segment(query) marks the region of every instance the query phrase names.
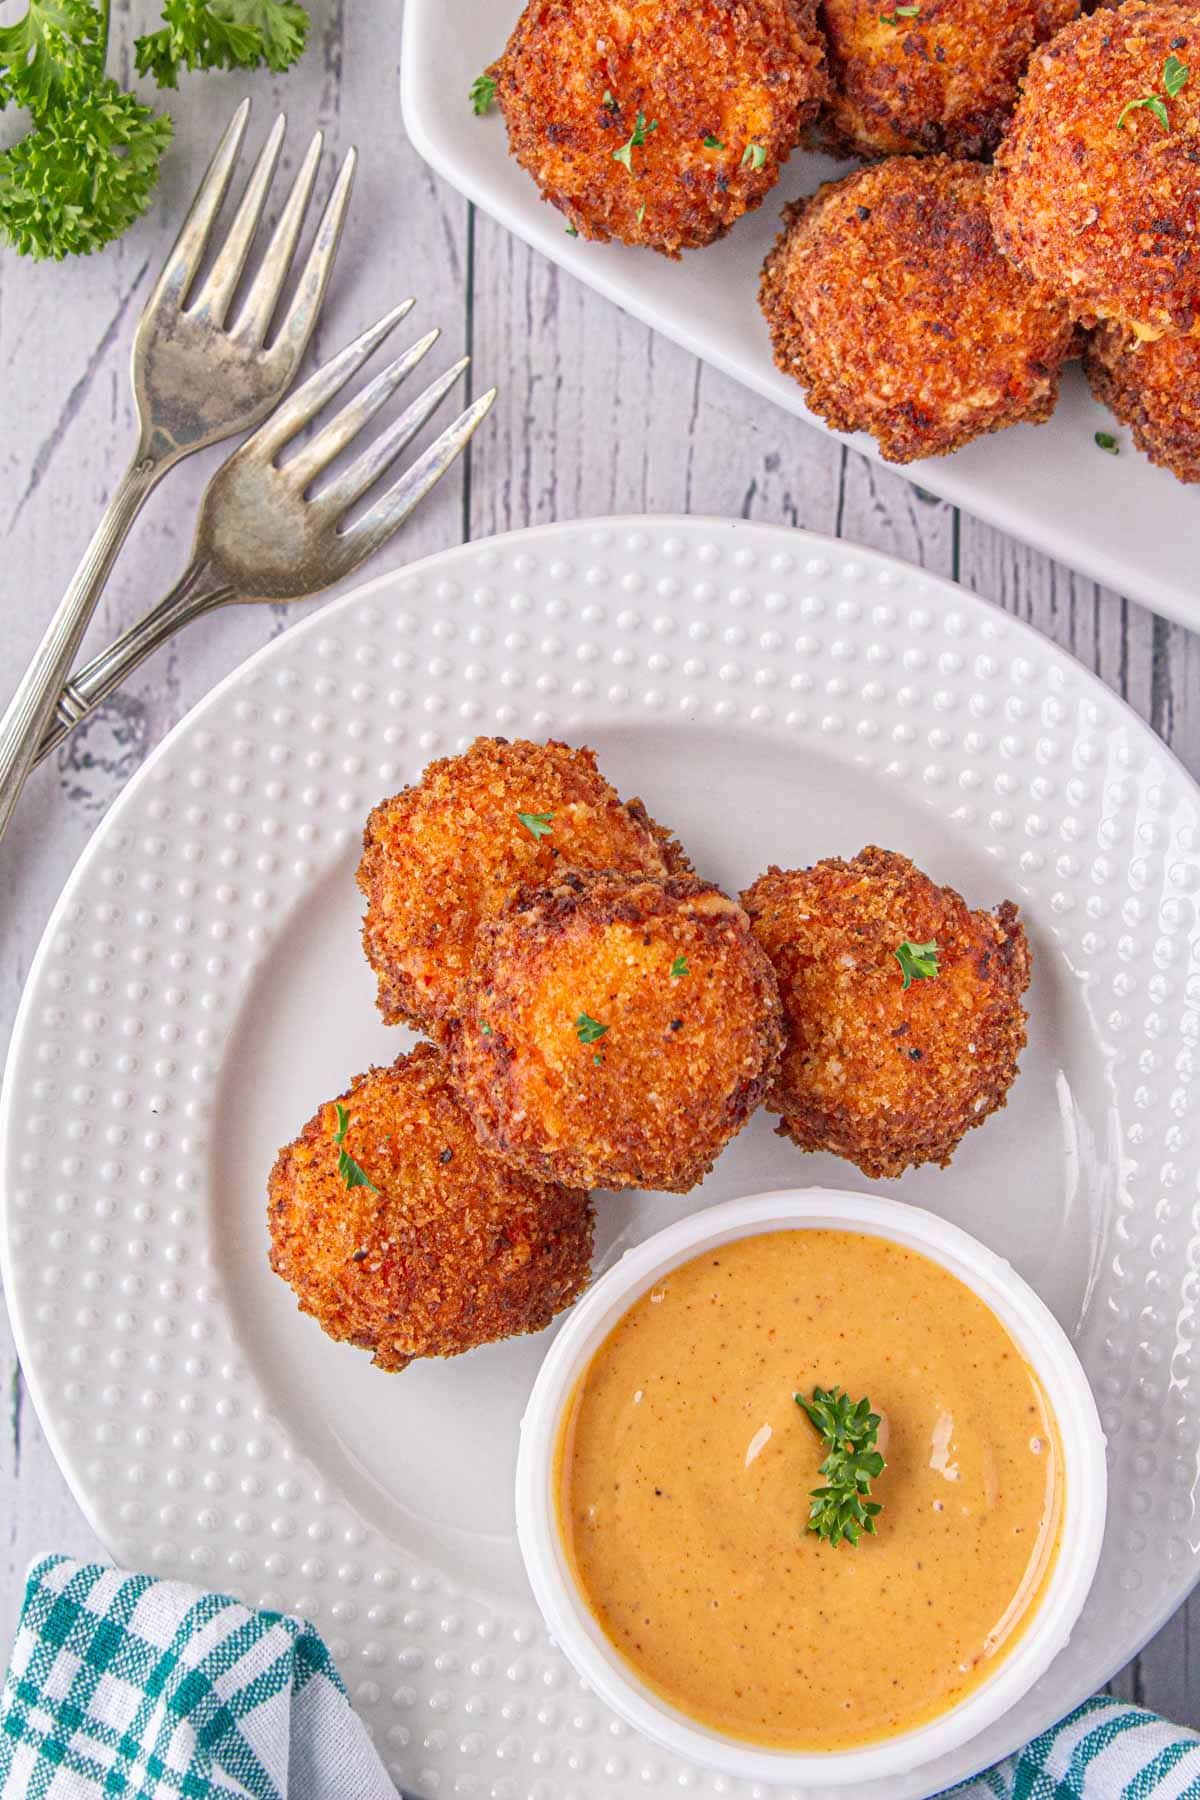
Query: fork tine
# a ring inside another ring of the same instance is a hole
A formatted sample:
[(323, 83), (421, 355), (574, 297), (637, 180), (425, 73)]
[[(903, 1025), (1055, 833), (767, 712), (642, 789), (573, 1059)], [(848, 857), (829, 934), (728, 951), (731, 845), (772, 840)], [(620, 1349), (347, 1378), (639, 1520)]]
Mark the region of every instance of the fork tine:
[(470, 358), (465, 356), (434, 381), (379, 438), (345, 471), (318, 496), (319, 503), (335, 517), (342, 515), (382, 476), (413, 439), (469, 365)]
[(352, 147), (345, 158), (323, 214), (294, 296), (271, 348), (271, 354), (282, 352), (298, 361), (311, 334), (321, 307), (346, 216), (357, 164), (357, 150)]
[(272, 182), (286, 130), (286, 116), (280, 112), (256, 162), (235, 217), (211, 271), (195, 301), (192, 310), (202, 311), (219, 326), (223, 325), (239, 280), (243, 272)]
[(251, 105), (248, 97), (237, 109), (216, 150), (160, 277), (148, 310), (170, 299), (182, 306), (199, 267), (214, 219), (222, 203), (241, 149)]
[(440, 328), (435, 328), (391, 363), (315, 436), (289, 463), (289, 474), (305, 487), (336, 458), (388, 401), (397, 388), (440, 336)]
[(260, 454), (273, 458), (341, 389), (408, 313), (415, 302), (409, 297), (308, 378), (268, 419), (242, 450), (252, 448)]
[(381, 547), (405, 522), (416, 507), (447, 471), (468, 443), (494, 402), (498, 389), (492, 388), (478, 399), (438, 437), (369, 510), (342, 535), (342, 541), (354, 558), (349, 568), (355, 567)]
[(324, 144), (324, 134), (318, 130), (311, 140), (260, 267), (254, 278), (236, 325), (236, 335), (258, 347), (264, 342), (291, 264), (310, 200)]

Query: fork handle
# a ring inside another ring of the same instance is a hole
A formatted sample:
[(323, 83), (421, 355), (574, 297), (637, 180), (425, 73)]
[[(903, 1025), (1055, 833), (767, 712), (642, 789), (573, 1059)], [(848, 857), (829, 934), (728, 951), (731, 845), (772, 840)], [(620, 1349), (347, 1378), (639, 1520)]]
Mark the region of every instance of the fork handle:
[(126, 681), (129, 675), (190, 621), (239, 597), (233, 587), (218, 580), (206, 559), (195, 559), (168, 595), (63, 684), (34, 760), (39, 764), (64, 741), (68, 734)]
[(6, 831), (27, 778), (36, 760), (39, 743), (119, 550), (137, 514), (170, 462), (140, 452), (118, 485), (78, 569), (0, 721), (0, 840)]

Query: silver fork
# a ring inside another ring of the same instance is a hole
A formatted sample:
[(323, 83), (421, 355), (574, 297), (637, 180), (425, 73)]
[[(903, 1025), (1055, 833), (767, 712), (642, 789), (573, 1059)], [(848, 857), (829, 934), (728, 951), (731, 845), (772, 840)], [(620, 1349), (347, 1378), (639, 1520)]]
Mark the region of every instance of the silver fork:
[(240, 106), (220, 143), (137, 329), (131, 371), (140, 424), (137, 451), (0, 722), (0, 838), (4, 834), (113, 562), (137, 514), (158, 482), (182, 457), (251, 428), (264, 419), (292, 382), (317, 320), (345, 217), (357, 158), (353, 149), (343, 163), (291, 299), (269, 344), (268, 334), (293, 262), (322, 151), (322, 134), (313, 137), (242, 308), (229, 317), (273, 179), (286, 124), (279, 116), (247, 182), (245, 193), (211, 271), (192, 297), (212, 229), (238, 159), (249, 113), (249, 101)]
[(410, 299), (386, 316), (313, 375), (217, 471), (204, 494), (189, 567), (169, 595), (66, 683), (36, 757), (40, 762), (139, 665), (179, 629), (207, 613), (233, 602), (289, 600), (313, 595), (353, 572), (394, 534), (461, 452), (495, 400), (495, 387), (479, 397), (351, 524), (346, 516), (400, 456), (470, 363), (466, 356), (436, 378), (378, 438), (315, 496), (308, 492), (335, 459), (348, 449), (439, 337), (435, 328), (392, 362), (286, 463), (277, 461), (284, 448), (337, 395), (413, 306)]

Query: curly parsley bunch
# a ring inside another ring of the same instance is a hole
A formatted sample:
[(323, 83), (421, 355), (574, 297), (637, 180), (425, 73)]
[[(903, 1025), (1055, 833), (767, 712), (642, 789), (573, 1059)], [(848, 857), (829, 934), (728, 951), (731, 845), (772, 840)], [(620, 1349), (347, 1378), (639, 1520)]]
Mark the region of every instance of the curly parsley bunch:
[[(0, 111), (11, 105), (27, 110), (31, 125), (23, 139), (0, 155), (0, 237), (23, 254), (56, 259), (98, 251), (119, 236), (147, 209), (158, 177), (161, 158), (172, 138), (172, 123), (105, 74), (111, 0), (29, 0), (25, 16), (12, 25), (0, 25)], [(288, 67), (303, 53), (309, 29), (309, 15), (295, 0), (164, 0), (162, 28), (136, 41), (136, 67), (165, 87), (177, 87), (180, 69)]]

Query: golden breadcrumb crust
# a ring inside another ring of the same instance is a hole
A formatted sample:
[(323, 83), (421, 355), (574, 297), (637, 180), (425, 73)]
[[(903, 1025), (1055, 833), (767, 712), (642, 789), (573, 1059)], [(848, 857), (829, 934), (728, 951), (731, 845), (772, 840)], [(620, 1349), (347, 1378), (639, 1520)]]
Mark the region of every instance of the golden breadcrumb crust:
[[(992, 215), (998, 241), (1006, 254), (1035, 279), (1050, 283), (1085, 324), (1111, 317), (1148, 337), (1200, 328), (1200, 9), (1171, 0), (1128, 0), (1115, 10), (1102, 9), (1071, 24), (1032, 57), (1010, 129), (996, 157)], [(1164, 65), (1172, 55), (1189, 68), (1189, 79), (1174, 98), (1165, 96)], [(1120, 128), (1118, 122), (1128, 102), (1157, 95), (1167, 110), (1169, 130), (1144, 105), (1129, 112)]]
[(989, 224), (987, 198), (990, 172), (979, 164), (939, 157), (898, 157), (854, 173), (785, 208), (785, 228), (764, 263), (759, 296), (779, 368), (799, 381), (810, 408), (836, 430), (871, 432), (886, 459), (899, 462), (948, 453), (978, 436), (1021, 422), (1048, 420), (1056, 403), (1062, 367), (1075, 343), (1067, 308), (1046, 289), (1027, 280), (998, 253)]
[(631, 1187), (685, 1192), (697, 1183), (759, 1104), (773, 1075), (782, 1040), (779, 1000), (770, 964), (753, 939), (744, 910), (715, 887), (690, 876), (653, 880), (609, 873), (571, 874), (547, 890), (521, 889), (506, 912), (483, 929), (459, 1019), (449, 1029), (451, 1066), (482, 1142), (529, 1172), (587, 1187)]
[[(691, 868), (678, 844), (648, 817), (640, 801), (624, 802), (598, 771), (593, 751), (562, 744), (480, 738), (463, 754), (430, 762), (419, 782), (377, 806), (368, 819), (357, 880), (367, 902), (363, 928), (364, 950), (378, 978), (378, 1004), (385, 1021), (431, 1030), (452, 1011), (459, 983), (468, 971), (479, 926), (497, 912), (518, 883), (548, 884), (562, 867), (613, 868), (658, 875)], [(552, 814), (549, 832), (539, 837), (519, 816)]]
[(1200, 483), (1200, 334), (1143, 341), (1125, 327), (1106, 323), (1089, 336), (1083, 362), (1093, 394), (1131, 429), (1135, 444), (1155, 463), (1170, 469), (1182, 482)]
[[(511, 152), (578, 233), (586, 238), (649, 246), (672, 257), (720, 238), (743, 213), (758, 206), (775, 181), (802, 128), (827, 95), (823, 42), (815, 21), (815, 0), (529, 0), (501, 57), (489, 71), (506, 121)], [(613, 153), (629, 143), (625, 162)]]
[(821, 0), (819, 19), (826, 35), (833, 96), (814, 130), (819, 139), (837, 154), (885, 155), (944, 152), (959, 157), (987, 158), (995, 151), (1017, 100), (1019, 83), (1033, 50), (1079, 14), (1079, 0), (1015, 0), (1002, 7), (989, 0), (923, 0), (914, 14), (902, 17), (886, 0)]
[[(970, 910), (954, 889), (937, 886), (902, 855), (869, 846), (848, 862), (832, 857), (803, 872), (771, 868), (742, 895), (755, 933), (776, 969), (788, 1032), (785, 1050), (767, 1105), (783, 1117), (779, 1131), (805, 1150), (825, 1150), (849, 1160), (870, 1177), (894, 1176), (928, 1160), (945, 1166), (966, 1131), (1004, 1105), (1026, 1037), (1022, 996), (1030, 977), (1030, 951), (1014, 905), (1005, 901), (994, 914)], [(923, 944), (937, 942), (939, 975), (905, 986), (895, 953), (901, 943)]]
[(323, 1105), (295, 1140), (280, 1151), (269, 1180), (270, 1265), (295, 1291), (301, 1310), (313, 1316), (329, 1336), (369, 1350), (377, 1367), (396, 1372), (416, 1357), (457, 1355), (485, 1343), (543, 1328), (579, 1295), (588, 1277), (594, 1220), (588, 1195), (515, 1172), (484, 1152), (449, 1082), (443, 1056), (424, 1043), (392, 1065), (357, 1077), (340, 1099), (349, 1117), (344, 1147), (378, 1190), (348, 1186), (339, 1171), (336, 1101)]

